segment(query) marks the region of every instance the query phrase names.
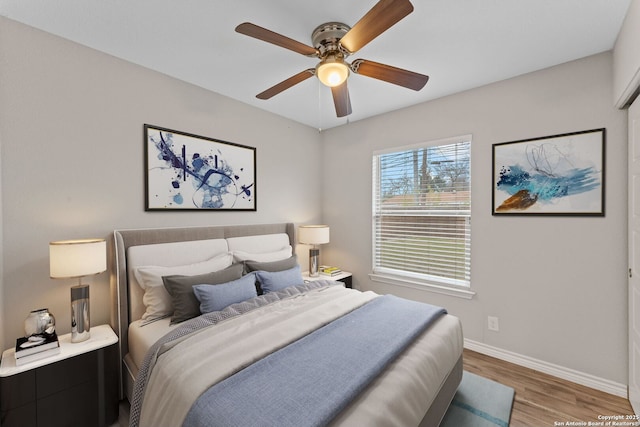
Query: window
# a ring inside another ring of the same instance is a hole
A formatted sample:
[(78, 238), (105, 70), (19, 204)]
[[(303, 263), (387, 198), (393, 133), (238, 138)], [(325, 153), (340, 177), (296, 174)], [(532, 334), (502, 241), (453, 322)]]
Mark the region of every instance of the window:
[(443, 291), (458, 290), (470, 298), (470, 251), (471, 225), (470, 150), (471, 136), (467, 135), (373, 154), (373, 270), (372, 279), (414, 285), (426, 286)]

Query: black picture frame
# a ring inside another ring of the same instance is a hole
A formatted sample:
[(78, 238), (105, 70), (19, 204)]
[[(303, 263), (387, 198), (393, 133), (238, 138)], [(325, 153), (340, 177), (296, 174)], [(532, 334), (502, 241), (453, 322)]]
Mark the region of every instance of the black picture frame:
[(493, 144), (492, 149), (492, 215), (516, 215), (587, 216), (605, 216), (605, 174), (606, 128), (595, 129)]
[(256, 188), (256, 148), (221, 140), (151, 125), (144, 124), (145, 166), (145, 211), (152, 211), (257, 211)]

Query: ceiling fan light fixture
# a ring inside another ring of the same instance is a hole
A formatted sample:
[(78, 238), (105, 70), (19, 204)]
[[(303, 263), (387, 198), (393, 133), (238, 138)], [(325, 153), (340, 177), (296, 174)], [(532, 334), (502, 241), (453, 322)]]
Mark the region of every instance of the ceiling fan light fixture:
[(391, 66), (361, 59), (347, 63), (346, 59), (393, 26), (414, 10), (410, 0), (378, 0), (375, 5), (352, 27), (340, 22), (326, 22), (318, 26), (311, 34), (312, 46), (308, 45), (248, 22), (236, 26), (236, 32), (273, 44), (308, 57), (318, 58), (320, 62), (313, 68), (307, 69), (277, 84), (257, 95), (258, 99), (266, 100), (290, 88), (315, 75), (322, 84), (329, 87), (332, 95), (337, 117), (345, 117), (352, 113), (349, 91), (346, 82), (351, 72), (418, 91), (422, 89), (428, 80), (428, 76)]
[(329, 56), (319, 63), (316, 68), (316, 74), (321, 83), (329, 87), (335, 87), (339, 86), (345, 82), (349, 75), (349, 66), (339, 57), (333, 56)]

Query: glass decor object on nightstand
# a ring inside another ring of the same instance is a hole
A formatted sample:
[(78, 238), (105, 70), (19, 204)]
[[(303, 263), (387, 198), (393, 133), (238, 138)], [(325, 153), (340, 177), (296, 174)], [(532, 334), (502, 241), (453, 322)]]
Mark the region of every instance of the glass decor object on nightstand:
[(299, 243), (312, 245), (312, 247), (309, 251), (309, 275), (312, 277), (318, 277), (319, 257), (320, 252), (317, 245), (329, 243), (330, 229), (328, 225), (307, 225), (298, 227), (298, 239)]
[(27, 317), (24, 322), (25, 337), (28, 337), (32, 335), (43, 334), (43, 333), (52, 334), (55, 332), (55, 318), (46, 307), (41, 309), (33, 310)]
[(57, 335), (55, 331), (55, 317), (45, 308), (31, 311), (24, 322), (25, 337), (16, 338), (15, 353), (15, 365), (19, 366), (60, 353), (59, 343)]
[(50, 277), (55, 279), (72, 278), (78, 278), (78, 285), (71, 287), (71, 319), (72, 325), (71, 342), (81, 342), (90, 338), (90, 331), (89, 284), (82, 284), (82, 277), (98, 274), (106, 271), (106, 239), (81, 239), (77, 240), (54, 241), (49, 244), (50, 252)]

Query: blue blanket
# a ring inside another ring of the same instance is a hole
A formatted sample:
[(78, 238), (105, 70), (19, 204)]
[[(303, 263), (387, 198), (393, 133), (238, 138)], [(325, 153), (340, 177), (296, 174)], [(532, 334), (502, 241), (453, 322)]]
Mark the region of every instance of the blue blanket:
[(234, 427), (259, 426), (297, 427), (326, 425), (337, 415), (419, 335), (434, 321), (447, 311), (442, 308), (386, 295), (377, 298), (360, 308), (319, 329), (303, 338), (253, 364), (209, 389), (194, 403), (183, 425), (187, 427), (206, 426)]

